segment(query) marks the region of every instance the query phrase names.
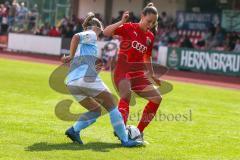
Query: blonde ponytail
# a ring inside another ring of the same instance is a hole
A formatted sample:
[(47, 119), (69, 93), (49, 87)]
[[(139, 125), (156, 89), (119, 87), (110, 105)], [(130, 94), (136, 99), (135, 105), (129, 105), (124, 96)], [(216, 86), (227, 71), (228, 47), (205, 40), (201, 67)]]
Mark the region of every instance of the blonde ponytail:
[(92, 20), (95, 16), (96, 15), (92, 12), (89, 12), (87, 17), (84, 21), (82, 25), (84, 30), (86, 30), (89, 25), (90, 27), (90, 21), (92, 21)]

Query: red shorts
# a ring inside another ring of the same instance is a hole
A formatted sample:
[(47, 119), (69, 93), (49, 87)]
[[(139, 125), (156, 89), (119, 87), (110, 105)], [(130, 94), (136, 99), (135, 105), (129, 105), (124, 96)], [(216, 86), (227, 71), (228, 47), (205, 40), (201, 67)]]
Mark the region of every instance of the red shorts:
[(120, 71), (115, 71), (114, 74), (114, 80), (116, 88), (119, 90), (118, 87), (120, 82), (125, 79), (129, 80), (129, 81), (131, 85), (131, 89), (134, 91), (141, 91), (147, 87), (148, 86), (152, 84), (149, 80), (144, 73), (145, 72), (138, 72), (140, 71), (132, 73), (127, 72), (129, 73), (124, 73)]

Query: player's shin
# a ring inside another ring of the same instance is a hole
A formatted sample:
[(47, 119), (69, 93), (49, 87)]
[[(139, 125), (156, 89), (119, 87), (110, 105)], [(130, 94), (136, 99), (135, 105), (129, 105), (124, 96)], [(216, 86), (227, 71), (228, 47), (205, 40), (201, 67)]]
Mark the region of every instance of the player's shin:
[(90, 111), (88, 112), (87, 112), (81, 115), (79, 119), (73, 126), (75, 132), (80, 132), (81, 130), (86, 128), (95, 122), (96, 122), (96, 120), (101, 114), (98, 112), (94, 112)]
[(143, 112), (142, 117), (138, 125), (138, 128), (141, 133), (143, 132), (146, 127), (147, 127), (154, 117), (155, 116), (160, 104), (154, 103), (150, 101), (145, 108)]
[(112, 126), (113, 126), (114, 130), (118, 136), (121, 140), (121, 141), (126, 142), (128, 141), (128, 136), (126, 132), (126, 129), (122, 116), (117, 107), (116, 107), (111, 111), (109, 112), (111, 113), (109, 113)]
[(126, 125), (128, 119), (129, 111), (129, 101), (123, 98), (121, 98), (119, 102), (119, 107), (118, 108), (122, 115), (125, 125)]

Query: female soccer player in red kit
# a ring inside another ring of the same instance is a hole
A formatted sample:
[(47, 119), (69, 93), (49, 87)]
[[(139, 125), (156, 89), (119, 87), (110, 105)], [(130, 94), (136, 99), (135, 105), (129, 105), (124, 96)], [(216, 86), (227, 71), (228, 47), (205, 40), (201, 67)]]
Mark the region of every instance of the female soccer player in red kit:
[(152, 80), (156, 83), (160, 85), (160, 81), (154, 74), (153, 68), (151, 64), (151, 57), (154, 40), (154, 35), (151, 31), (157, 27), (158, 12), (153, 3), (149, 3), (143, 10), (141, 15), (141, 19), (139, 23), (126, 23), (130, 14), (127, 10), (123, 15), (121, 21), (120, 21), (105, 28), (103, 32), (104, 36), (110, 36), (117, 35), (121, 37), (120, 50), (118, 54), (118, 58), (116, 66), (114, 73), (114, 78), (115, 84), (119, 92), (121, 98), (119, 104), (119, 109), (124, 119), (125, 125), (128, 119), (129, 111), (129, 106), (131, 95), (131, 90), (138, 94), (141, 97), (148, 100), (148, 104), (146, 106), (144, 110), (140, 121), (138, 125), (138, 130), (139, 128), (143, 139), (143, 131), (148, 125), (156, 114), (157, 111), (161, 102), (162, 98), (158, 90), (156, 90), (150, 80)]

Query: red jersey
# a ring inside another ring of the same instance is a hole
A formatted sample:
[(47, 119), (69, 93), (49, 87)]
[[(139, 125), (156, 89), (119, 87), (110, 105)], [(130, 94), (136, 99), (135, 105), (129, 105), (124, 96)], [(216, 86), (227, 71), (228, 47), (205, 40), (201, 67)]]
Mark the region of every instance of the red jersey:
[(115, 35), (119, 35), (121, 38), (120, 46), (120, 50), (118, 56), (118, 62), (117, 60), (116, 68), (114, 74), (114, 80), (117, 87), (118, 87), (118, 85), (121, 80), (126, 78), (130, 80), (132, 90), (141, 90), (145, 88), (147, 86), (151, 84), (145, 76), (144, 72), (145, 66), (143, 62), (144, 62), (144, 55), (146, 54), (150, 56), (152, 55), (152, 50), (154, 41), (154, 37), (153, 33), (148, 30), (148, 31), (144, 32), (144, 31), (140, 29), (140, 27), (138, 23), (126, 23), (118, 27), (115, 31)]
[(153, 33), (148, 30), (149, 31), (144, 32), (144, 31), (140, 29), (140, 27), (138, 23), (126, 23), (122, 25), (115, 30), (115, 35), (119, 35), (121, 38), (120, 49), (119, 54), (122, 54), (127, 55), (128, 61), (129, 62), (143, 62), (144, 53), (150, 56), (152, 55), (152, 50), (154, 41), (154, 37)]

